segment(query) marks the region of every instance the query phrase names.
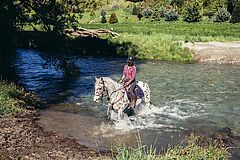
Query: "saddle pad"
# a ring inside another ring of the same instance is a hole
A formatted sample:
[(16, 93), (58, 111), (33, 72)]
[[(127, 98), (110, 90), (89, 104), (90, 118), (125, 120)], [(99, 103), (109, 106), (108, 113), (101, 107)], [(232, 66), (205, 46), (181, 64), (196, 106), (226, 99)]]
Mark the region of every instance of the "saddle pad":
[(144, 93), (142, 89), (137, 85), (138, 93), (138, 97), (140, 98), (144, 97)]

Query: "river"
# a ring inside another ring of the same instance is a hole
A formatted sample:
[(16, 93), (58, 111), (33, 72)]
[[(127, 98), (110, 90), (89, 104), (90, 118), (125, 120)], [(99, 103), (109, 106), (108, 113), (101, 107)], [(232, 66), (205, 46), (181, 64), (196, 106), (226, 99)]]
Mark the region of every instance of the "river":
[(64, 136), (77, 139), (79, 143), (86, 145), (97, 150), (103, 150), (119, 144), (134, 146), (141, 144), (156, 147), (163, 149), (170, 145), (178, 144), (186, 139), (186, 135), (193, 131), (206, 135), (212, 133), (220, 128), (229, 127), (235, 135), (240, 135), (240, 66), (226, 65), (200, 64), (190, 64), (170, 63), (155, 61), (137, 61), (138, 74), (137, 79), (148, 83), (151, 90), (151, 100), (154, 105), (151, 109), (145, 108), (141, 114), (131, 117), (126, 117), (122, 120), (111, 122), (106, 119), (106, 103), (97, 104), (93, 102), (95, 77), (107, 76), (116, 80), (120, 79), (123, 66), (127, 60), (123, 58), (116, 58), (104, 57), (106, 58), (83, 57), (69, 54), (61, 55), (51, 54), (34, 50), (18, 49), (15, 58), (10, 62), (16, 72), (8, 74), (16, 74), (18, 83), (22, 85), (27, 89), (34, 92), (45, 101), (48, 108), (41, 111), (37, 123), (48, 131), (52, 131)]

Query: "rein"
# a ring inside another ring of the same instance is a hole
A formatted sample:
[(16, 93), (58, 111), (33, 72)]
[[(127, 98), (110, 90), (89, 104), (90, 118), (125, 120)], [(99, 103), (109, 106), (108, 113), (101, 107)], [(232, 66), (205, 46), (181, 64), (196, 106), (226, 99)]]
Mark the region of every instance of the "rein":
[[(124, 88), (122, 87), (121, 87), (115, 90), (110, 94), (109, 95), (108, 90), (103, 80), (103, 90), (106, 91), (107, 95), (107, 100), (110, 101), (112, 94), (122, 89)], [(123, 99), (124, 95), (124, 94), (117, 100), (113, 101), (113, 103), (111, 103), (112, 108), (113, 108), (113, 104), (114, 105), (119, 102), (119, 101)]]

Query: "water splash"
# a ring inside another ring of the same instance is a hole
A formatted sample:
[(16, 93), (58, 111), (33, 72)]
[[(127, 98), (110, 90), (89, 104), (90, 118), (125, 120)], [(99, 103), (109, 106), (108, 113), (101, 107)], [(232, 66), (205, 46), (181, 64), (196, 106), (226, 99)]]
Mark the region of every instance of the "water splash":
[[(194, 118), (202, 116), (206, 114), (205, 108), (206, 104), (197, 103), (190, 100), (184, 99), (180, 100), (176, 100), (167, 102), (163, 105), (155, 106), (152, 105), (150, 108), (140, 105), (138, 110), (136, 110), (136, 115), (130, 117), (124, 116), (124, 118), (120, 120), (115, 120), (110, 123), (102, 123), (100, 129), (104, 136), (111, 136), (116, 134), (121, 135), (127, 132), (135, 130), (139, 130), (148, 129), (160, 131), (161, 130), (167, 131), (188, 130), (179, 124), (184, 121), (190, 118)], [(118, 115), (113, 115), (116, 116)], [(180, 123), (175, 123), (178, 122)]]

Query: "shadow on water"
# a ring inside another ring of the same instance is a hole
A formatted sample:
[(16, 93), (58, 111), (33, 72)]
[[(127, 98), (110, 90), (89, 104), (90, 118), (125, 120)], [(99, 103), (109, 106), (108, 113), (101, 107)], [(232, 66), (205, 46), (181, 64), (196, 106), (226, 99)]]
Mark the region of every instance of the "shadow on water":
[[(129, 54), (136, 54), (135, 47), (130, 43), (115, 44), (108, 40), (109, 39), (87, 38), (69, 39), (63, 36), (57, 35), (53, 33), (37, 32), (29, 32), (19, 32), (17, 40), (17, 44), (19, 48), (26, 48), (24, 49), (17, 49), (16, 54), (11, 54), (11, 56), (7, 56), (3, 55), (0, 62), (1, 64), (0, 75), (2, 75), (3, 79), (7, 79), (18, 83), (27, 89), (35, 92), (48, 103), (61, 103), (70, 97), (72, 98), (77, 97), (81, 94), (91, 94), (93, 91), (94, 77), (115, 75), (117, 74), (121, 74), (123, 66), (125, 63), (126, 56)], [(127, 52), (131, 49), (131, 53)]]
[[(54, 104), (61, 103), (67, 101), (73, 101), (77, 99), (83, 95), (93, 95), (94, 89), (95, 77), (105, 76), (109, 76), (114, 77), (115, 74), (118, 81), (122, 72), (123, 66), (126, 62), (126, 58), (101, 57), (95, 58), (96, 57), (85, 56), (69, 53), (50, 53), (33, 50), (18, 49), (14, 57), (3, 63), (5, 63), (12, 67), (13, 71), (5, 70), (1, 70), (1, 74), (4, 75), (7, 79), (10, 77), (15, 76), (18, 83), (26, 88), (26, 89), (34, 92), (41, 98), (49, 104)], [(142, 61), (137, 64), (143, 63)]]

